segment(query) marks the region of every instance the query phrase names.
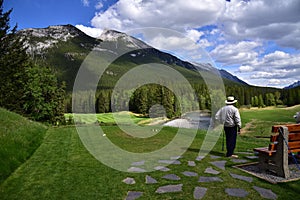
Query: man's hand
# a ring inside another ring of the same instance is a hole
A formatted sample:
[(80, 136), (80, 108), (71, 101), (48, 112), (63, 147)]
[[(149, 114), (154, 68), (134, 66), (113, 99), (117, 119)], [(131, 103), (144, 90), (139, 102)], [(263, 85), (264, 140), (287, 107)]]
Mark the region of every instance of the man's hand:
[(239, 135), (241, 132), (241, 128), (239, 126), (237, 132)]

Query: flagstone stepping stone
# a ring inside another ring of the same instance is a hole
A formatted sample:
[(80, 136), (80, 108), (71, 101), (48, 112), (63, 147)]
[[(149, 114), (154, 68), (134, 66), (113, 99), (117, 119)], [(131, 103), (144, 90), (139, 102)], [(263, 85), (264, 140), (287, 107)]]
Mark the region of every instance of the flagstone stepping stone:
[(176, 185), (168, 185), (159, 187), (155, 192), (156, 193), (161, 193), (159, 194), (165, 193), (178, 192), (182, 192), (182, 188), (183, 184), (180, 184)]
[(146, 179), (145, 183), (148, 184), (153, 184), (157, 183), (157, 180), (148, 175), (146, 175), (145, 179)]
[(218, 171), (213, 169), (214, 168), (209, 167), (208, 169), (207, 167), (204, 173), (212, 174), (217, 175), (221, 172)]
[(246, 156), (246, 158), (253, 160), (254, 159), (258, 159), (258, 156)]
[(205, 156), (197, 156), (196, 161), (201, 161), (204, 157)]
[(146, 170), (141, 168), (135, 167), (131, 167), (126, 171), (131, 172), (136, 172), (141, 173), (142, 172), (146, 172)]
[(219, 156), (211, 155), (211, 157), (210, 155), (211, 159), (218, 159), (222, 157)]
[(122, 181), (123, 182), (129, 185), (135, 184), (136, 183), (134, 178), (127, 177), (127, 178)]
[(141, 166), (145, 164), (145, 161), (137, 161), (139, 162), (134, 162), (130, 165), (135, 166)]
[(208, 177), (200, 176), (199, 180), (197, 181), (200, 182), (223, 182), (223, 180), (221, 178), (217, 177)]
[(237, 163), (242, 163), (249, 162), (247, 160), (243, 159), (231, 159), (232, 162)]
[(189, 177), (193, 177), (198, 176), (198, 173), (187, 171), (183, 172), (182, 173), (182, 174)]
[(193, 194), (194, 199), (198, 199), (196, 200), (202, 199), (205, 195), (207, 191), (207, 188), (196, 186), (198, 187), (195, 187)]
[(193, 161), (188, 161), (188, 166), (194, 167), (195, 165), (196, 167), (196, 163)]
[(225, 165), (227, 161), (213, 161), (215, 162), (210, 162), (210, 163), (220, 169), (225, 170)]
[(177, 160), (183, 157), (181, 156), (174, 156), (169, 158), (172, 160)]
[(230, 173), (230, 174), (233, 178), (245, 181), (250, 182), (254, 181), (253, 180), (253, 179), (254, 178), (245, 176), (234, 174), (235, 173)]
[(182, 179), (178, 176), (174, 174), (168, 174), (162, 177), (162, 178), (170, 180), (178, 180)]
[(182, 163), (178, 160), (160, 160), (157, 162), (165, 164), (174, 164), (178, 165)]
[(272, 192), (272, 190), (259, 187), (255, 186), (252, 187), (259, 193), (261, 197), (268, 199), (277, 199), (277, 195), (276, 194)]
[(143, 192), (133, 191), (128, 191), (127, 195), (125, 200), (134, 200), (142, 196), (143, 194)]
[(158, 166), (154, 168), (156, 170), (166, 172), (166, 171), (170, 171), (170, 169), (166, 167), (162, 166)]
[(226, 188), (225, 191), (229, 196), (240, 197), (246, 197), (249, 193), (243, 189), (237, 188)]

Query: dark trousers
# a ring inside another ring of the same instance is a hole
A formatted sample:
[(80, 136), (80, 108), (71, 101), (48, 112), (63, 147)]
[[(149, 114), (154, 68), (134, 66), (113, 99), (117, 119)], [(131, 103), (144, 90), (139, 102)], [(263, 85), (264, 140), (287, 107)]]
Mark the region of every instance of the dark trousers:
[(228, 157), (232, 155), (233, 155), (236, 144), (237, 132), (237, 126), (233, 127), (224, 127), (224, 129), (226, 137), (226, 147), (227, 151), (226, 156)]

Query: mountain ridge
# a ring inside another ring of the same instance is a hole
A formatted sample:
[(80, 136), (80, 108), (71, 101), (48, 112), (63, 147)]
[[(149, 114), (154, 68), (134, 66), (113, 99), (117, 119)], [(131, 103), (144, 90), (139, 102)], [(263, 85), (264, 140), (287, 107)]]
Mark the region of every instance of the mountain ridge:
[(295, 88), (300, 87), (300, 81), (297, 81), (283, 88), (286, 89), (291, 89)]
[[(127, 58), (127, 61), (135, 63), (142, 62), (146, 57), (154, 62), (156, 61), (170, 65), (179, 66), (194, 71), (199, 70), (209, 71), (209, 66), (205, 63), (201, 63), (196, 65), (188, 61), (184, 61), (169, 53), (164, 52), (152, 47), (144, 42), (138, 39), (121, 32), (113, 30), (104, 30), (99, 38), (94, 38), (87, 35), (73, 25), (67, 24), (69, 25), (61, 25), (49, 26), (46, 28), (32, 28), (20, 30), (18, 33), (23, 38), (24, 44), (28, 47), (27, 52), (41, 62), (45, 63), (48, 65), (55, 66), (55, 70), (60, 76), (61, 80), (67, 79), (70, 88), (76, 76), (76, 72), (79, 68), (84, 59), (91, 51), (96, 50), (116, 54), (133, 50)], [(247, 86), (248, 84), (224, 70), (219, 70), (220, 73), (223, 79), (239, 84)]]

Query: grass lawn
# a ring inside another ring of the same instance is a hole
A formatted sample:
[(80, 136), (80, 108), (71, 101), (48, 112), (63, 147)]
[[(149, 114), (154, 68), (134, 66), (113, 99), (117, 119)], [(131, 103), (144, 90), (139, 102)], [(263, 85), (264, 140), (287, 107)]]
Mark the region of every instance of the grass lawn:
[[(300, 181), (286, 183), (282, 183), (274, 185), (253, 176), (253, 182), (249, 183), (244, 181), (232, 178), (230, 174), (231, 173), (247, 176), (252, 176), (232, 167), (235, 164), (229, 159), (222, 157), (224, 152), (221, 149), (221, 137), (210, 153), (210, 154), (200, 161), (196, 161), (196, 167), (190, 167), (187, 165), (188, 161), (194, 161), (197, 156), (206, 132), (204, 131), (199, 131), (191, 145), (180, 160), (182, 165), (169, 165), (171, 172), (163, 172), (159, 171), (144, 173), (130, 173), (118, 171), (108, 167), (97, 160), (86, 150), (81, 141), (75, 127), (70, 126), (66, 127), (57, 127), (49, 128), (41, 145), (30, 158), (0, 185), (0, 199), (124, 199), (128, 191), (142, 191), (143, 195), (140, 199), (193, 199), (193, 191), (196, 186), (204, 187), (208, 188), (207, 192), (204, 199), (237, 199), (229, 196), (225, 192), (225, 188), (242, 188), (250, 194), (244, 199), (263, 199), (252, 187), (256, 186), (270, 189), (278, 195), (278, 199), (294, 199), (299, 196), (300, 190)], [(269, 110), (265, 109), (259, 110), (244, 110), (240, 112), (247, 129), (244, 134), (238, 137), (236, 152), (250, 151), (255, 147), (267, 145), (268, 139), (253, 137), (258, 134), (266, 136), (270, 134), (271, 125), (275, 123), (291, 123), (295, 120), (292, 117), (299, 107), (291, 109), (284, 108)], [(126, 134), (116, 126), (103, 126), (102, 129), (115, 145), (132, 152), (146, 152), (161, 148), (174, 138), (177, 128), (163, 128), (161, 132), (156, 135), (149, 138), (139, 139), (134, 139)], [(188, 171), (197, 172), (199, 176), (213, 176), (204, 173), (205, 169), (212, 166), (209, 162), (218, 160), (226, 160), (226, 170), (222, 170), (212, 167), (221, 172), (218, 176), (223, 179), (223, 183), (198, 183), (198, 177), (185, 177), (181, 172)], [(154, 193), (159, 186), (183, 183), (183, 192), (176, 193), (158, 194)], [(175, 174), (181, 177), (180, 181), (163, 180), (161, 177), (167, 174)], [(151, 185), (145, 184), (145, 175), (150, 175), (159, 182)], [(136, 184), (132, 185), (127, 185), (121, 181), (127, 177), (135, 178)], [(211, 158), (209, 155), (222, 156), (218, 159)], [(86, 128), (87, 132), (92, 126), (80, 127)], [(183, 134), (188, 134), (190, 130), (186, 129)], [(241, 154), (239, 158), (243, 159), (246, 155)], [(263, 124), (266, 131), (262, 131)], [(249, 122), (250, 126), (245, 124)]]
[(118, 123), (127, 124), (131, 122), (135, 123), (136, 124), (146, 124), (150, 122), (151, 122), (151, 120), (141, 115), (135, 114), (131, 112), (127, 112), (123, 111), (125, 112), (113, 113), (107, 113), (87, 114), (76, 114), (75, 118), (72, 113), (69, 113), (65, 114), (66, 121), (67, 120), (71, 118), (74, 119), (76, 123), (88, 124), (92, 124), (96, 122), (101, 124), (102, 125), (115, 125), (116, 123), (115, 117), (116, 118), (118, 119)]
[(26, 119), (14, 113), (8, 111), (4, 109), (0, 108), (0, 184), (15, 170), (33, 154), (35, 150), (39, 147), (43, 140), (45, 134), (47, 130), (47, 127), (39, 123), (34, 122)]

